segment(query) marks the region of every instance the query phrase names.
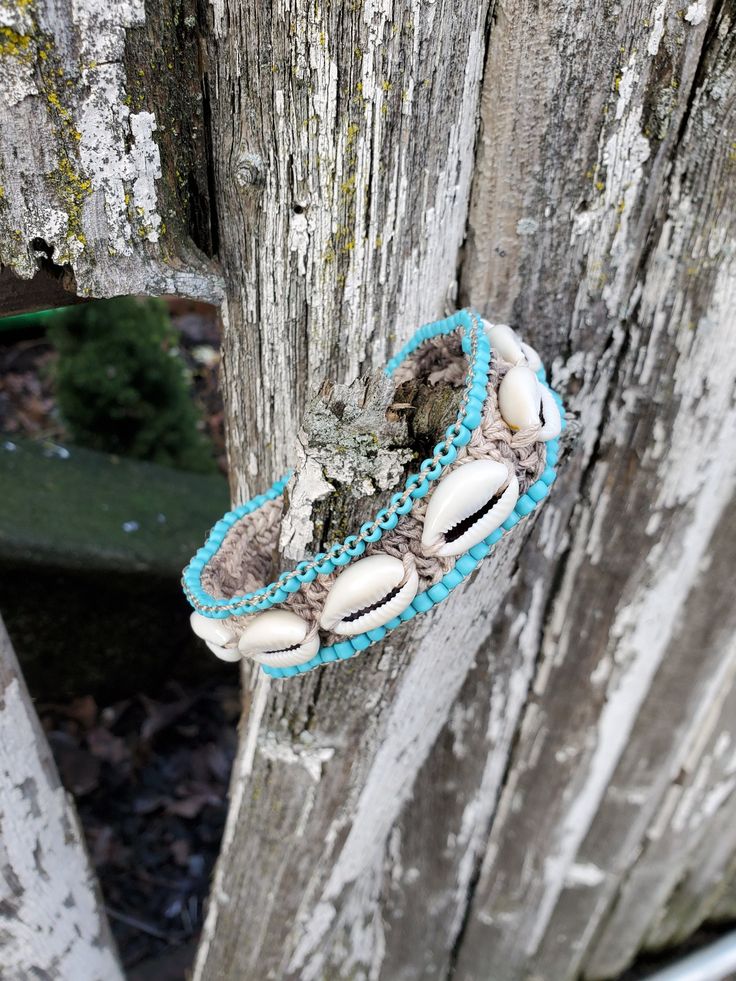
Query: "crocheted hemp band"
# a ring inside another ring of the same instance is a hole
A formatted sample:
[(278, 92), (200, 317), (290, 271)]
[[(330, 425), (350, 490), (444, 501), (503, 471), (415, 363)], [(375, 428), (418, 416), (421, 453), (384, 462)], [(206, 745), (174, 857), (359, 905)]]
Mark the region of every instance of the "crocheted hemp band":
[(456, 419), (418, 470), (359, 531), (265, 585), (278, 544), (284, 492), (291, 474), (274, 483), (267, 491), (222, 516), (183, 573), (182, 588), (195, 611), (191, 616), (192, 629), (218, 657), (231, 661), (250, 656), (272, 677), (289, 677), (333, 661), (347, 659), (375, 644), (402, 624), (439, 603), (473, 571), (493, 546), (546, 497), (556, 476), (560, 432), (566, 425), (559, 396), (549, 387), (539, 355), (508, 326), (490, 324), (465, 309), (444, 320), (422, 326), (386, 367), (386, 373), (398, 383), (420, 377), (464, 388)]

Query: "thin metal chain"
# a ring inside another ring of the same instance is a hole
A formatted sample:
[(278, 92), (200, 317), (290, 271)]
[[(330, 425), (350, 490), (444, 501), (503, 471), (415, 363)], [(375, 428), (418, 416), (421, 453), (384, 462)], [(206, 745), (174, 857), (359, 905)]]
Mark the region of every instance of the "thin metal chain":
[(380, 521), (374, 520), (367, 528), (363, 528), (357, 536), (349, 536), (354, 539), (349, 545), (343, 542), (339, 550), (334, 552), (330, 550), (307, 564), (284, 574), (259, 595), (232, 601), (230, 603), (206, 606), (199, 604), (183, 578), (182, 587), (187, 597), (197, 610), (211, 612), (232, 612), (244, 606), (252, 606), (261, 604), (297, 575), (301, 576), (315, 569), (329, 559), (337, 558), (344, 554), (348, 548), (354, 548), (358, 542), (365, 542), (369, 536), (373, 535), (381, 523), (395, 514), (398, 508), (403, 506), (415, 488), (423, 483), (427, 476), (436, 466), (462, 428), (465, 412), (474, 382), (473, 374), (477, 352), (477, 330), (481, 328), (480, 319), (471, 311), (470, 316), (476, 320), (476, 330), (471, 331), (471, 349), (465, 389), (460, 404), (456, 420), (452, 427), (453, 435), (447, 435), (443, 441), (438, 444), (440, 448), (418, 474), (419, 480), (411, 487), (406, 487), (400, 499), (386, 508)]

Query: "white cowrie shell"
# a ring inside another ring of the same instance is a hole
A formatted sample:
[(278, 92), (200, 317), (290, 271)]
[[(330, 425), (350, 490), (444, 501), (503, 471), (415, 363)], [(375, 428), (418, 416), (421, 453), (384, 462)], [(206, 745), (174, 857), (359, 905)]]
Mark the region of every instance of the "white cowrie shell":
[(503, 419), (512, 430), (520, 430), (540, 425), (541, 386), (532, 370), (525, 366), (519, 365), (510, 369), (500, 383), (498, 393), (499, 410)]
[(240, 653), (270, 667), (289, 667), (306, 663), (318, 652), (320, 642), (317, 634), (305, 642), (305, 638), (309, 632), (309, 624), (294, 612), (287, 610), (269, 610), (250, 619), (240, 637), (238, 646)]
[(491, 324), (484, 320), (484, 328), (492, 349), (505, 361), (513, 365), (525, 362), (525, 356), (520, 339), (516, 333), (510, 326), (503, 324)]
[(542, 360), (536, 350), (530, 345), (522, 341), (521, 340), (520, 345), (526, 359), (528, 365), (533, 372), (538, 372), (543, 366)]
[(237, 642), (235, 633), (225, 620), (206, 617), (195, 610), (190, 617), (190, 624), (193, 631), (199, 638), (223, 648), (229, 646), (235, 646)]
[(346, 568), (335, 581), (326, 600), (319, 624), (325, 629), (342, 635), (353, 636), (380, 626), (397, 616), (413, 601), (418, 588), (418, 576), (414, 568), (404, 584), (400, 585), (405, 573), (403, 561), (385, 554), (378, 553), (362, 559)]
[(443, 543), (437, 553), (443, 556), (460, 555), (483, 540), (502, 524), (511, 513), (518, 499), (519, 489), (516, 474), (510, 474), (506, 465), (496, 461), (478, 460), (466, 464), (453, 471), (438, 484), (429, 501), (424, 521), (422, 544), (425, 548)]
[(542, 424), (542, 428), (539, 435), (539, 439), (544, 442), (548, 441), (555, 438), (561, 434), (561, 418), (558, 406), (550, 392), (544, 384), (539, 385), (541, 397), (540, 420)]
[(233, 662), (239, 661), (241, 657), (237, 647), (227, 648), (220, 646), (210, 641), (205, 640), (206, 646), (219, 658), (224, 661)]

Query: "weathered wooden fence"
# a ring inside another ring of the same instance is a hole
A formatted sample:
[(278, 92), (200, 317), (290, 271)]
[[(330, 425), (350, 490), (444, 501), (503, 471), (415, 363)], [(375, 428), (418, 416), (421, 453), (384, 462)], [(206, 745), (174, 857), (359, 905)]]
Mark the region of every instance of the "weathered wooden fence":
[(85, 293), (178, 292), (222, 301), (224, 373), (234, 497), (262, 488), (285, 465), (311, 394), (325, 376), (344, 381), (381, 363), (416, 324), (463, 302), (522, 328), (552, 366), (552, 378), (580, 419), (580, 435), (537, 522), (497, 547), (494, 559), (432, 616), (412, 623), (375, 653), (288, 682), (245, 677), (245, 712), (227, 827), (195, 978), (566, 978), (612, 978), (640, 952), (674, 944), (711, 918), (733, 916), (736, 891), (736, 691), (736, 618), (730, 574), (736, 547), (735, 266), (736, 58), (732, 0), (525, 2), (303, 3), (180, 5), (84, 2), (66, 9), (38, 0), (4, 10), (2, 43), (0, 253), (3, 263), (28, 278), (40, 262)]

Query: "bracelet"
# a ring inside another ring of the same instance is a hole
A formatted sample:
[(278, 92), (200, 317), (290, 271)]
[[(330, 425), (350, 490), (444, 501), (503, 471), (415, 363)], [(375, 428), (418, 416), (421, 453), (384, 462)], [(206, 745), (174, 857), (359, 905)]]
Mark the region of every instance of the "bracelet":
[(441, 601), (472, 572), (497, 541), (545, 498), (556, 477), (560, 433), (566, 426), (560, 397), (549, 387), (539, 355), (508, 326), (491, 324), (465, 309), (444, 320), (422, 326), (386, 366), (386, 373), (398, 383), (422, 376), (464, 388), (456, 419), (418, 470), (358, 532), (265, 584), (278, 543), (284, 491), (292, 476), (288, 473), (265, 492), (222, 516), (184, 571), (181, 585), (190, 604), (192, 629), (218, 657), (232, 662), (251, 657), (272, 677), (291, 677), (324, 664), (354, 656)]

